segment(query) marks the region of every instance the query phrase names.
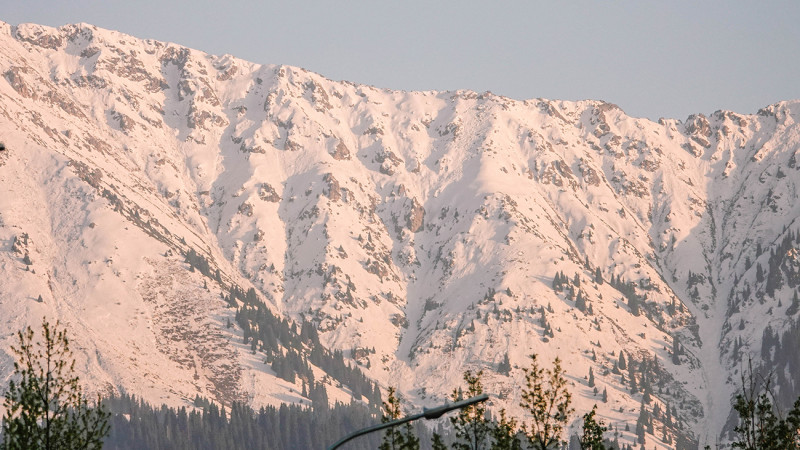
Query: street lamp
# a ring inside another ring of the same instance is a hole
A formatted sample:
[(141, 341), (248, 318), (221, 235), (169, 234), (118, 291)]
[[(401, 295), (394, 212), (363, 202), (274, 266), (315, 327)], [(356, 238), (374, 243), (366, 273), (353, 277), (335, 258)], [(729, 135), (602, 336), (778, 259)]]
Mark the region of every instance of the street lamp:
[(357, 431), (341, 439), (326, 449), (333, 450), (345, 443), (357, 437), (373, 432), (381, 430), (423, 418), (428, 420), (435, 419), (452, 410), (464, 408), (471, 405), (488, 400), (488, 394), (483, 394), (470, 398), (452, 403), (448, 403), (434, 408), (424, 408), (423, 412), (395, 420), (389, 422), (371, 426)]

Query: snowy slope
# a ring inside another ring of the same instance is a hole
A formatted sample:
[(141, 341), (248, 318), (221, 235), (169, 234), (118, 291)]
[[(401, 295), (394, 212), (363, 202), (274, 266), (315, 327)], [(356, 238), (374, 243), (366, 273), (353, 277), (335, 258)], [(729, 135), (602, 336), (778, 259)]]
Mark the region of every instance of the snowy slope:
[[(630, 117), (614, 105), (601, 102), (520, 101), (474, 92), (402, 92), (332, 81), (298, 68), (260, 65), (82, 25), (58, 28), (0, 25), (0, 137), (9, 149), (0, 156), (0, 236), (0, 310), (9, 324), (2, 336), (2, 348), (8, 348), (14, 331), (44, 315), (66, 322), (80, 348), (81, 367), (94, 390), (124, 390), (157, 402), (180, 403), (200, 394), (226, 402), (242, 398), (254, 404), (302, 401), (299, 386), (280, 379), (242, 342), (241, 329), (225, 326), (235, 313), (219, 295), (229, 283), (256, 288), (275, 312), (295, 321), (312, 321), (328, 348), (341, 350), (381, 385), (395, 384), (418, 406), (440, 402), (459, 383), (464, 369), (482, 370), (494, 404), (519, 413), (520, 383), (532, 351), (548, 364), (556, 355), (565, 362), (579, 412), (598, 404), (602, 418), (621, 429), (636, 423), (643, 393), (630, 387), (628, 371), (613, 372), (620, 353), (646, 367), (654, 399), (645, 408), (673, 409), (678, 426), (660, 416), (648, 444), (672, 448), (678, 435), (714, 443), (730, 412), (730, 398), (744, 354), (760, 361), (763, 329), (789, 330), (798, 317), (787, 314), (796, 285), (791, 279), (797, 243), (780, 248), (784, 283), (769, 289), (756, 273), (796, 227), (800, 102), (781, 102), (752, 115), (719, 112), (657, 123)], [(182, 255), (190, 248), (205, 256), (222, 274), (220, 283), (188, 270)], [(587, 384), (590, 367), (599, 391), (608, 390), (607, 404)], [(0, 374), (10, 375), (11, 357), (0, 352)], [(346, 388), (333, 388), (331, 399), (349, 400)], [(552, 287), (557, 272), (570, 278), (560, 290)], [(507, 354), (512, 367), (507, 375), (497, 369)], [(584, 312), (575, 306), (578, 293), (592, 308)], [(683, 349), (673, 362), (673, 337)]]

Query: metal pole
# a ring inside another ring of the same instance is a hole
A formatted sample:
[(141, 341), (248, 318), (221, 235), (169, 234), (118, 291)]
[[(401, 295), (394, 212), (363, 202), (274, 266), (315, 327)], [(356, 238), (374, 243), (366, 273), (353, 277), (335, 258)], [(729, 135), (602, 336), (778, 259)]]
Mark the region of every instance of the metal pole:
[(423, 418), (426, 419), (435, 419), (452, 410), (464, 408), (471, 405), (488, 400), (488, 394), (481, 394), (481, 395), (453, 403), (449, 403), (436, 407), (428, 409), (428, 408), (423, 409), (423, 412), (398, 419), (385, 423), (374, 425), (357, 431), (341, 439), (326, 449), (333, 450), (345, 443), (355, 438), (372, 432), (381, 430)]

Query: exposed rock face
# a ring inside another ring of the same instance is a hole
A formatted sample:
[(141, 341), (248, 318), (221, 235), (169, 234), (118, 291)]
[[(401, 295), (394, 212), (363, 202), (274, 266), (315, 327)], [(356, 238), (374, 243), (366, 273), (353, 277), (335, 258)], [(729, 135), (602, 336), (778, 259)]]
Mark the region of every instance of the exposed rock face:
[[(279, 317), (316, 327), (322, 341), (382, 384), (400, 380), (400, 390), (419, 406), (446, 398), (464, 370), (485, 370), (485, 386), (514, 414), (529, 353), (537, 352), (545, 362), (559, 355), (572, 379), (577, 409), (589, 410), (597, 398), (581, 380), (589, 370), (612, 394), (599, 413), (611, 423), (634, 422), (643, 397), (612, 373), (620, 352), (635, 363), (634, 379), (659, 387), (650, 393), (661, 408), (669, 404), (682, 427), (666, 427), (668, 434), (712, 442), (727, 416), (739, 358), (772, 354), (774, 361), (790, 360), (776, 345), (761, 348), (767, 325), (775, 334), (793, 331), (798, 315), (792, 297), (800, 279), (797, 232), (800, 102), (782, 102), (748, 116), (727, 112), (656, 122), (628, 117), (615, 105), (599, 102), (521, 101), (475, 92), (403, 92), (335, 82), (297, 68), (259, 65), (81, 25), (56, 28), (5, 25), (0, 37), (0, 95), (0, 133), (11, 150), (0, 153), (0, 184), (12, 192), (0, 198), (0, 273), (0, 313), (11, 331), (44, 314), (63, 319), (79, 337), (87, 379), (97, 391), (116, 388), (177, 404), (199, 392), (224, 401), (246, 399), (254, 405), (301, 400), (302, 384), (279, 380), (241, 341), (255, 339), (226, 320), (236, 318), (227, 297), (233, 285), (252, 290)], [(208, 264), (190, 272), (184, 258), (191, 248)], [(786, 369), (781, 393), (800, 385), (796, 370)], [(349, 401), (349, 392), (330, 383), (331, 399)], [(9, 348), (9, 334), (0, 336), (0, 348)], [(681, 354), (670, 353), (674, 339), (680, 341)], [(507, 355), (512, 369), (496, 371)]]
[(415, 196), (411, 203), (411, 208), (406, 218), (407, 222), (407, 226), (410, 231), (414, 233), (418, 232), (423, 228), (424, 222), (425, 211), (423, 207), (419, 202)]
[(339, 183), (334, 176), (330, 172), (323, 177), (323, 181), (328, 184), (325, 193), (332, 201), (339, 201), (341, 198), (341, 192)]
[(266, 183), (262, 183), (258, 193), (260, 199), (264, 201), (275, 203), (280, 202), (281, 198), (277, 192), (270, 184)]
[(350, 160), (350, 151), (343, 141), (339, 141), (336, 146), (335, 150), (332, 154), (333, 158), (337, 160)]
[(24, 67), (12, 67), (4, 73), (4, 76), (14, 90), (23, 97), (37, 100), (38, 96), (32, 88), (28, 86), (21, 75), (28, 70)]

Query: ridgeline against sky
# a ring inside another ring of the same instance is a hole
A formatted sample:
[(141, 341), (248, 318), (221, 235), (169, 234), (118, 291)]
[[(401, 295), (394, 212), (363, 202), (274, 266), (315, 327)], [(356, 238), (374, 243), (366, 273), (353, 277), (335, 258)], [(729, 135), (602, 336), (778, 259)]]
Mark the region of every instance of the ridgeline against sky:
[(84, 22), (142, 37), (172, 42), (216, 54), (229, 54), (262, 64), (287, 64), (305, 68), (332, 78), (401, 90), (458, 90), (488, 91), (516, 99), (603, 100), (618, 104), (633, 117), (684, 119), (692, 113), (710, 113), (719, 109), (752, 113), (767, 104), (800, 97), (797, 81), (800, 76), (800, 3), (791, 1), (743, 2), (599, 2), (587, 0), (557, 4), (534, 2), (489, 3), (485, 2), (385, 2), (357, 1), (344, 3), (319, 1), (281, 2), (251, 2), (239, 0), (224, 3), (183, 1), (98, 2), (83, 0), (70, 2), (30, 1), (22, 2), (3, 0), (0, 19), (11, 24), (30, 22), (54, 26)]

